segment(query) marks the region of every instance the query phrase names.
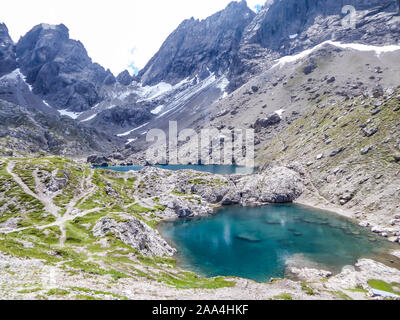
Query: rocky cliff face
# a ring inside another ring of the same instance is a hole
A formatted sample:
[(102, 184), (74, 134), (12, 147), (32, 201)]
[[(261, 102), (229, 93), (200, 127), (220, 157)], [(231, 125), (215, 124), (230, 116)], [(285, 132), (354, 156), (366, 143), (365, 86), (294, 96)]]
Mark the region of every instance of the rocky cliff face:
[(9, 35), (8, 30), (5, 24), (0, 24), (0, 77), (11, 72), (16, 69), (16, 60), (14, 43)]
[(140, 72), (140, 76), (143, 83), (151, 85), (164, 81), (170, 83), (175, 84), (184, 79), (198, 75), (201, 81), (213, 73), (220, 75), (224, 74), (228, 69), (238, 49), (243, 30), (251, 22), (255, 15), (247, 6), (245, 1), (230, 3), (226, 9), (217, 13), (206, 19), (201, 21), (192, 19), (186, 20), (172, 33), (164, 43), (159, 51), (150, 61), (144, 69)]
[(91, 61), (82, 43), (70, 39), (68, 29), (63, 25), (54, 26), (45, 24), (42, 24), (35, 27), (20, 39), (16, 47), (16, 52), (20, 68), (22, 72), (27, 78), (27, 82), (33, 86), (34, 93), (38, 94), (55, 107), (59, 109), (68, 109), (72, 111), (83, 111), (89, 109), (102, 99), (99, 94), (100, 87), (104, 84), (108, 85), (115, 83), (115, 78), (109, 71), (105, 71), (103, 67)]

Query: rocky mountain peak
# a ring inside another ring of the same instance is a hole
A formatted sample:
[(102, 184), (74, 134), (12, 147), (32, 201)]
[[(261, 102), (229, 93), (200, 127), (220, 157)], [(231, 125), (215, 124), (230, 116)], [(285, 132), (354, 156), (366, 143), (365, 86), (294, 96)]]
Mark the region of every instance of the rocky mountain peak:
[(43, 24), (36, 26), (24, 36), (19, 41), (16, 47), (16, 52), (19, 66), (22, 72), (26, 77), (28, 83), (32, 85), (34, 92), (58, 109), (66, 109), (79, 112), (90, 108), (101, 100), (100, 93), (100, 89), (102, 85), (109, 85), (115, 83), (115, 79), (111, 72), (106, 70), (98, 64), (92, 62), (86, 50), (81, 42), (70, 39), (68, 29), (64, 24), (56, 25)]
[(126, 86), (132, 83), (133, 79), (133, 78), (130, 74), (128, 70), (125, 70), (119, 74), (116, 79), (119, 83)]
[(14, 44), (9, 34), (8, 29), (6, 25), (0, 22), (0, 77), (16, 69), (16, 62), (15, 49)]
[(254, 19), (255, 14), (252, 10), (248, 8), (246, 1), (232, 2), (223, 10), (215, 14), (204, 20), (196, 20), (193, 18), (183, 21), (173, 33), (166, 40), (157, 54), (156, 54), (139, 74), (142, 82), (146, 85), (152, 85), (162, 81), (175, 84), (186, 78), (190, 77), (199, 76), (200, 80), (206, 78), (212, 73), (220, 75), (225, 73), (228, 69), (238, 48), (243, 31), (248, 24)]

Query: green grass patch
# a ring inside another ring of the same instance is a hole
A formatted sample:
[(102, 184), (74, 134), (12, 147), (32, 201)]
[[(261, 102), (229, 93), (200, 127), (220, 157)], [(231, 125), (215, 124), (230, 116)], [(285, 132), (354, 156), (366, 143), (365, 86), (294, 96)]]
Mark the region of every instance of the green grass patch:
[(52, 289), (47, 292), (47, 295), (52, 296), (65, 296), (69, 294), (70, 292), (67, 290), (55, 288), (56, 289)]
[(368, 281), (368, 285), (373, 289), (374, 289), (391, 293), (398, 295), (400, 295), (400, 283), (392, 282), (394, 283), (387, 283), (381, 280), (372, 279)]
[(284, 300), (289, 301), (293, 300), (293, 298), (290, 294), (286, 293), (284, 293), (280, 295), (274, 297), (273, 300)]
[(235, 282), (226, 280), (222, 277), (210, 278), (203, 278), (193, 273), (189, 272), (183, 272), (178, 275), (165, 272), (161, 272), (158, 281), (166, 283), (179, 289), (188, 289), (192, 288), (205, 289), (215, 289), (222, 288), (233, 287), (237, 284)]
[(304, 283), (301, 283), (302, 292), (303, 290), (307, 295), (314, 296), (315, 294), (314, 290), (313, 289), (309, 287), (307, 283), (303, 282)]

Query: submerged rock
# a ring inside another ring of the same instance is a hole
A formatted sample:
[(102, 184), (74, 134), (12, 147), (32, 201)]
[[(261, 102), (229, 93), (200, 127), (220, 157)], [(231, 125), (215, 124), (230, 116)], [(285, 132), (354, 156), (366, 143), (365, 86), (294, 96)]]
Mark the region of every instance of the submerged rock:
[(242, 234), (238, 235), (234, 238), (245, 241), (250, 242), (256, 243), (261, 242), (261, 239), (258, 238), (252, 235), (248, 234)]

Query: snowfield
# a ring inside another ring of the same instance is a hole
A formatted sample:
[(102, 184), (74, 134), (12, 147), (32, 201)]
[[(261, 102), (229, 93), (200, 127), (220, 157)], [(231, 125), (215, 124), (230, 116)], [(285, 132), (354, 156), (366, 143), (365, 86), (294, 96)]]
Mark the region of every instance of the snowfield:
[(66, 110), (58, 110), (59, 114), (62, 116), (67, 116), (75, 120), (76, 119), (83, 113), (81, 112), (73, 112)]
[(278, 59), (271, 69), (278, 67), (282, 67), (286, 64), (295, 62), (306, 57), (315, 51), (321, 48), (327, 44), (335, 46), (344, 49), (350, 49), (359, 51), (370, 52), (375, 52), (377, 56), (379, 56), (384, 53), (392, 52), (400, 50), (400, 46), (396, 45), (382, 46), (376, 46), (368, 45), (353, 43), (345, 44), (328, 40), (312, 48), (303, 51), (295, 55), (282, 57), (283, 58)]
[(148, 125), (150, 123), (148, 122), (144, 124), (131, 130), (121, 134), (116, 135), (119, 137), (122, 137), (130, 135), (131, 133), (136, 131)]

